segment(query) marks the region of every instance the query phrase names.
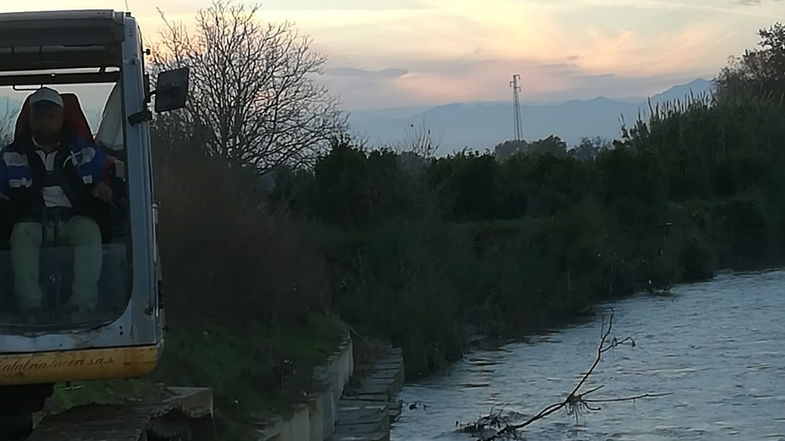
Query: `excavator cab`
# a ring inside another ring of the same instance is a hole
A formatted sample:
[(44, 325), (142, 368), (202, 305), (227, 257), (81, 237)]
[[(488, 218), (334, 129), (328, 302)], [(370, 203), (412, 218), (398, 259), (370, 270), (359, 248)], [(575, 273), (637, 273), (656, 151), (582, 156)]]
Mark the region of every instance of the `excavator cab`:
[[(160, 73), (155, 90), (150, 90), (141, 35), (135, 19), (129, 13), (106, 10), (0, 13), (0, 139), (6, 134), (5, 144), (30, 135), (30, 107), (26, 102), (32, 92), (45, 85), (58, 91), (63, 100), (63, 127), (83, 141), (84, 149), (65, 158), (55, 157), (52, 161), (72, 161), (75, 168), (84, 166), (97, 156), (106, 157), (106, 180), (114, 196), (99, 214), (77, 225), (71, 212), (60, 217), (57, 210), (42, 210), (42, 218), (21, 218), (14, 203), (0, 203), (0, 397), (17, 411), (36, 411), (43, 403), (40, 392), (56, 382), (141, 376), (154, 369), (164, 340), (156, 238), (156, 207), (154, 203), (149, 126), (153, 98), (157, 112), (184, 107), (188, 88), (187, 69)], [(29, 165), (34, 153), (5, 150), (3, 156), (10, 186), (23, 189), (32, 185), (28, 176), (13, 175), (12, 168)], [(87, 309), (78, 303), (84, 294), (78, 280), (97, 280), (97, 294)], [(15, 246), (15, 234), (23, 230), (34, 237), (23, 243), (37, 243), (37, 248)], [(95, 233), (97, 225), (101, 239), (85, 242), (84, 237)], [(54, 193), (43, 196), (47, 200), (63, 196)], [(0, 403), (0, 424), (6, 410)], [(28, 228), (16, 228), (24, 221)], [(93, 178), (83, 175), (86, 184)], [(3, 109), (7, 118), (3, 127)]]
[[(24, 271), (29, 262), (15, 262), (10, 240), (16, 225), (22, 223), (13, 206), (3, 207), (3, 231), (0, 235), (0, 326), (27, 332), (76, 326), (98, 325), (119, 315), (128, 303), (128, 246), (130, 226), (127, 181), (118, 175), (118, 170), (123, 174), (125, 163), (114, 156), (123, 156), (125, 146), (121, 143), (112, 145), (112, 150), (108, 149), (105, 142), (96, 142), (76, 93), (63, 93), (63, 125), (65, 130), (83, 139), (95, 149), (100, 149), (108, 157), (107, 180), (113, 194), (113, 201), (93, 216), (101, 238), (100, 258), (93, 263), (97, 277), (95, 306), (78, 318), (72, 311), (80, 306), (78, 302), (72, 302), (75, 265), (80, 253), (73, 244), (69, 243), (66, 218), (57, 210), (42, 211), (38, 217), (28, 218), (24, 221), (37, 224), (41, 234), (37, 260), (37, 283), (39, 303), (36, 309), (22, 309), (20, 303), (20, 290), (25, 289), (17, 280), (17, 272)], [(30, 108), (28, 95), (21, 108), (15, 124), (14, 141), (30, 136)], [(119, 103), (108, 99), (106, 107), (110, 116)], [(112, 90), (119, 91), (116, 83)]]

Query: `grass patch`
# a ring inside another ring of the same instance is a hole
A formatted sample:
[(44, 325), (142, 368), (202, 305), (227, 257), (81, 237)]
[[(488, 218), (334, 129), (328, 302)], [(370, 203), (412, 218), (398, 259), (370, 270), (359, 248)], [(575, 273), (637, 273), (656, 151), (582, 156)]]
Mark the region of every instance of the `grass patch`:
[(251, 440), (250, 424), (267, 415), (280, 414), (285, 415), (293, 405), (306, 399), (310, 384), (311, 369), (324, 362), (336, 349), (346, 331), (342, 322), (336, 317), (311, 314), (305, 324), (276, 327), (258, 327), (240, 331), (210, 323), (200, 326), (174, 324), (167, 334), (163, 357), (156, 371), (149, 377), (141, 379), (83, 382), (58, 385), (47, 406), (47, 412), (60, 412), (77, 405), (98, 403), (105, 404), (154, 402), (169, 396), (163, 385), (211, 387), (214, 394), (215, 420), (219, 438), (223, 440)]
[(85, 404), (113, 404), (136, 403), (150, 403), (162, 400), (171, 396), (162, 385), (155, 383), (148, 379), (131, 379), (127, 380), (91, 381), (82, 381), (60, 384), (56, 385), (52, 398), (48, 401), (44, 412), (49, 414), (62, 412), (72, 407)]

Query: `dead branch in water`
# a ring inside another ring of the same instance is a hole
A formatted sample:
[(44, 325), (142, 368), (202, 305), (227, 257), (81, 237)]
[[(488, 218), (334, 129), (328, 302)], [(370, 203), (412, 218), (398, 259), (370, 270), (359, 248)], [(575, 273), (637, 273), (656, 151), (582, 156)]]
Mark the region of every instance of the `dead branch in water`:
[[(582, 388), (593, 373), (601, 361), (604, 353), (623, 345), (635, 347), (636, 343), (630, 336), (620, 340), (611, 336), (614, 315), (610, 314), (607, 324), (607, 329), (604, 318), (601, 330), (601, 339), (596, 351), (595, 359), (588, 371), (584, 374), (576, 385), (563, 401), (549, 405), (527, 420), (518, 424), (505, 423), (503, 428), (499, 425), (499, 421), (504, 421), (499, 414), (494, 414), (484, 417), (473, 423), (463, 426), (464, 430), (471, 433), (480, 433), (484, 430), (499, 428), (494, 435), (479, 439), (483, 441), (490, 441), (510, 437), (517, 437), (519, 431), (535, 422), (544, 418), (562, 409), (566, 410), (567, 414), (573, 416), (577, 419), (582, 411), (598, 411), (601, 407), (592, 407), (593, 404), (612, 402), (632, 401), (640, 399), (659, 397), (669, 395), (669, 393), (648, 393), (630, 397), (602, 399), (586, 398), (591, 394), (603, 388), (603, 384), (581, 393)], [(470, 428), (475, 430), (465, 430)]]
[(491, 430), (496, 431), (513, 423), (511, 417), (505, 414), (503, 409), (499, 409), (497, 410), (491, 409), (490, 413), (471, 423), (463, 425), (456, 421), (456, 426), (459, 426), (462, 432), (481, 436)]

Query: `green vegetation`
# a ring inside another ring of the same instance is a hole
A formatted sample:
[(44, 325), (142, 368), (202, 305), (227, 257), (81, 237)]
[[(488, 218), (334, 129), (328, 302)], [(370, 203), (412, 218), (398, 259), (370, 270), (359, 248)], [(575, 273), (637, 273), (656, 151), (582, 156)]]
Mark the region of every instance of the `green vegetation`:
[(47, 406), (44, 411), (48, 413), (58, 413), (75, 406), (87, 404), (117, 404), (131, 402), (152, 402), (164, 399), (171, 396), (162, 386), (147, 380), (137, 379), (130, 380), (117, 380), (94, 382), (96, 381), (73, 382), (66, 384), (57, 384), (52, 398), (47, 402)]

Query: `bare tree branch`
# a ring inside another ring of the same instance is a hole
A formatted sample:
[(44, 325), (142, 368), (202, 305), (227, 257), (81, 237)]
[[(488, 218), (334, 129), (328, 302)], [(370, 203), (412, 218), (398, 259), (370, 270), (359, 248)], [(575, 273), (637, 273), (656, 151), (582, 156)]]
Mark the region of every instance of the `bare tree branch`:
[(620, 398), (600, 399), (585, 399), (582, 401), (589, 403), (602, 403), (613, 402), (632, 401), (640, 399), (649, 398), (653, 398), (667, 396), (672, 395), (672, 393), (645, 393), (647, 394), (636, 395), (636, 396)]
[(13, 141), (14, 131), (14, 117), (13, 113), (10, 108), (8, 101), (6, 101), (5, 108), (0, 111), (0, 148), (5, 147)]
[(592, 407), (591, 404), (614, 402), (631, 401), (640, 399), (660, 397), (670, 395), (669, 393), (648, 393), (630, 397), (602, 399), (588, 399), (587, 396), (602, 389), (604, 385), (597, 386), (584, 392), (581, 389), (595, 370), (601, 361), (604, 353), (623, 345), (635, 347), (636, 343), (630, 336), (620, 340), (615, 337), (611, 336), (614, 316), (612, 313), (608, 319), (607, 326), (604, 317), (602, 322), (600, 340), (593, 363), (580, 379), (563, 401), (549, 405), (522, 423), (506, 423), (502, 426), (499, 422), (504, 421), (497, 417), (491, 418), (493, 414), (463, 427), (463, 430), (473, 433), (481, 432), (489, 428), (499, 428), (495, 433), (488, 437), (481, 438), (481, 441), (488, 441), (517, 436), (522, 429), (560, 410), (565, 409), (568, 415), (573, 415), (577, 419), (582, 411), (595, 411), (602, 410), (598, 407)]
[(427, 159), (432, 158), (440, 146), (441, 136), (435, 139), (431, 129), (427, 128), (424, 121), (422, 125), (416, 125), (412, 123), (407, 130), (405, 139), (398, 149), (404, 153), (412, 153), (420, 157)]

